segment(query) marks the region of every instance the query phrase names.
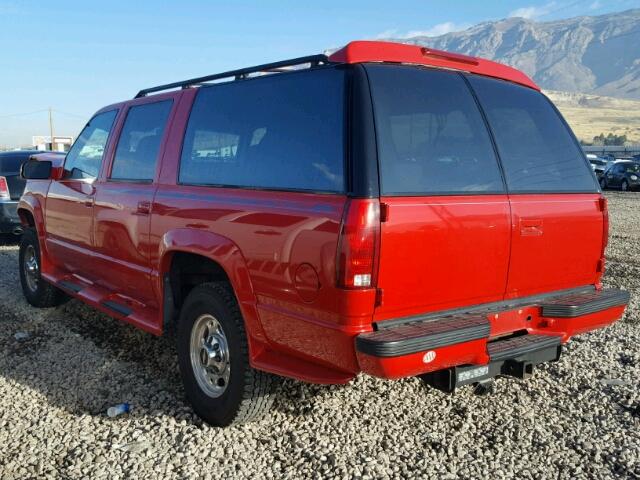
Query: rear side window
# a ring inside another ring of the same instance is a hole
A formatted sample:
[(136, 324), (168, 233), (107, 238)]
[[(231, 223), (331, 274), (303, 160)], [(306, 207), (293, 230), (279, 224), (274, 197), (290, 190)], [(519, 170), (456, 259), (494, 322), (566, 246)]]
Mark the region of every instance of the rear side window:
[(93, 179), (97, 178), (101, 165), (106, 145), (117, 111), (113, 110), (94, 116), (83, 130), (67, 155), (65, 162), (65, 170), (69, 172), (67, 178), (76, 179)]
[(590, 168), (567, 127), (549, 101), (543, 94), (532, 89), (520, 86), (504, 81), (477, 76), (469, 76), (470, 81), (488, 118), (498, 149), (505, 173), (508, 188), (510, 192), (596, 192), (597, 188)]
[(306, 190), (324, 192), (344, 192), (344, 72), (331, 68), (319, 70), (279, 74), (266, 77), (201, 88), (194, 103), (184, 139), (179, 176), (179, 183), (257, 188)]
[(499, 167), (488, 132), (476, 103), (464, 79), (457, 73), (416, 67), (398, 66), (368, 65), (367, 70), (370, 81), (375, 115), (382, 193), (386, 195), (411, 195), (493, 193), (503, 192), (504, 188)]
[(112, 167), (111, 178), (115, 180), (140, 181), (152, 181), (155, 175), (158, 153), (167, 121), (172, 105), (172, 100), (146, 104), (132, 107), (128, 110), (127, 115), (119, 140)]

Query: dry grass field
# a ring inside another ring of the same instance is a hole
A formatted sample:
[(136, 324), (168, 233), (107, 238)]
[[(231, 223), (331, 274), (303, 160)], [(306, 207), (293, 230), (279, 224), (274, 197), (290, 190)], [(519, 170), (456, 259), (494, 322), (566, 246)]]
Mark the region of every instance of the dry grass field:
[(543, 92), (553, 101), (566, 119), (580, 140), (591, 142), (593, 137), (602, 133), (606, 134), (611, 133), (618, 135), (627, 135), (628, 140), (632, 143), (640, 144), (640, 101), (600, 96), (588, 94), (551, 91)]

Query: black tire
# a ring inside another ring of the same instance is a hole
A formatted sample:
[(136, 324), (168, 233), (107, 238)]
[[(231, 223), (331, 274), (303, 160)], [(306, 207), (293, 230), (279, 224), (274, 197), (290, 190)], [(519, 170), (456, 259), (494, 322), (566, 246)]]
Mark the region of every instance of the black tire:
[[(19, 257), (19, 267), (20, 277), (23, 294), (30, 305), (40, 308), (48, 308), (58, 306), (69, 300), (69, 298), (65, 293), (49, 283), (42, 278), (40, 272), (41, 259), (39, 243), (35, 229), (30, 228), (25, 230), (20, 240)], [(36, 268), (30, 280), (28, 277), (25, 262), (25, 258), (30, 258), (32, 254), (36, 257)]]
[[(248, 344), (242, 316), (232, 290), (226, 282), (213, 282), (196, 286), (188, 295), (181, 309), (177, 333), (177, 348), (179, 365), (186, 394), (196, 413), (210, 425), (221, 427), (242, 423), (260, 418), (271, 409), (276, 383), (276, 377), (254, 369), (250, 366)], [(193, 365), (191, 355), (192, 334), (197, 339), (197, 326), (202, 318), (212, 315), (224, 333), (228, 354), (229, 376), (223, 392), (215, 398), (206, 392), (196, 377), (198, 367)]]
[(626, 180), (623, 180), (621, 184), (621, 190), (624, 191), (628, 191), (628, 184)]
[(607, 189), (607, 185), (605, 177), (601, 178), (599, 182), (600, 184), (601, 189), (603, 190)]

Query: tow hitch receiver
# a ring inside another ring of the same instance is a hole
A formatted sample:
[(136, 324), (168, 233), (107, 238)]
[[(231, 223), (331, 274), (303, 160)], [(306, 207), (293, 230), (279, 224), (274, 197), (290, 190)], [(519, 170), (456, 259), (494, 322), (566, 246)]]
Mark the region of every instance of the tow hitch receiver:
[(459, 387), (472, 384), (485, 384), (496, 376), (508, 376), (520, 379), (526, 379), (532, 376), (535, 365), (544, 362), (558, 360), (561, 354), (561, 345), (554, 345), (542, 349), (519, 355), (513, 358), (508, 358), (492, 361), (485, 365), (469, 365), (453, 367), (421, 375), (420, 378), (428, 385), (449, 394)]

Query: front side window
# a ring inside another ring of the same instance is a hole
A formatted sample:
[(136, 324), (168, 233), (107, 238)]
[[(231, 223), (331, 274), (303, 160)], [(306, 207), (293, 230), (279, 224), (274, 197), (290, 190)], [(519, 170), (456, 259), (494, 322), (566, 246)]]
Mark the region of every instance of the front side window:
[(172, 101), (168, 100), (131, 107), (128, 112), (118, 143), (112, 166), (111, 179), (115, 180), (138, 181), (152, 181), (155, 175), (157, 159), (166, 124), (172, 105)]
[(469, 75), (469, 81), (478, 96), (494, 135), (501, 161), (504, 167), (507, 185), (510, 192), (520, 193), (533, 192), (597, 192), (597, 186), (590, 168), (585, 161), (583, 154), (559, 115), (546, 97), (538, 91), (505, 81), (478, 76)]
[(179, 183), (273, 189), (310, 190), (320, 192), (344, 192), (343, 162), (344, 162), (344, 73), (334, 68), (280, 74), (201, 88), (194, 102), (184, 140), (179, 177)]
[(416, 67), (402, 66), (368, 65), (367, 70), (370, 81), (375, 115), (380, 171), (381, 190), (384, 195), (410, 195), (492, 193), (502, 192), (504, 188), (499, 167), (487, 129), (473, 97), (463, 78), (458, 73)]
[(94, 116), (83, 130), (67, 155), (65, 162), (65, 171), (67, 171), (67, 178), (74, 179), (93, 179), (97, 178), (110, 132), (117, 113), (116, 109)]

